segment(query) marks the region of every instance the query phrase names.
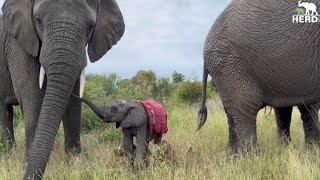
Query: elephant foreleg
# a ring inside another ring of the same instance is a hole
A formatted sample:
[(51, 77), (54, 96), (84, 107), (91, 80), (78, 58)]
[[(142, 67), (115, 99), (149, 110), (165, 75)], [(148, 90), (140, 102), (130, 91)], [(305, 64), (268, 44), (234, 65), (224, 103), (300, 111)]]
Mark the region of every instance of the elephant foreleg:
[(31, 147), (37, 127), (38, 120), (43, 100), (44, 90), (39, 88), (39, 80), (40, 64), (37, 58), (34, 58), (25, 52), (17, 42), (13, 38), (9, 38), (7, 46), (7, 59), (14, 90), (14, 93), (17, 99), (21, 109), (23, 113), (23, 117), (25, 122), (25, 128), (26, 150), (26, 159), (28, 159), (28, 153)]
[[(64, 143), (65, 147), (65, 151), (68, 153), (80, 153), (81, 151), (80, 131), (81, 119), (81, 103), (79, 99), (72, 97), (71, 97), (69, 102), (68, 107), (63, 118), (64, 135), (65, 141)], [(73, 94), (78, 95), (79, 95), (79, 82), (78, 80), (73, 90)]]
[(123, 128), (123, 141), (122, 145), (126, 156), (129, 158), (131, 164), (133, 162), (134, 156), (134, 151), (133, 146), (134, 148), (133, 141), (133, 135), (131, 131), (129, 129), (125, 128), (124, 130)]
[(292, 109), (292, 105), (291, 107), (275, 108), (275, 113), (277, 126), (278, 136), (281, 141), (286, 144), (287, 144), (291, 141), (290, 132), (290, 128)]
[(5, 143), (9, 148), (13, 146), (15, 142), (13, 124), (13, 109), (12, 105), (8, 105), (2, 104), (0, 102), (0, 114), (1, 132), (1, 136), (4, 138), (1, 138), (1, 143)]
[(136, 169), (140, 169), (144, 167), (147, 164), (145, 164), (147, 161), (148, 147), (147, 134), (148, 134), (147, 130), (147, 126), (141, 126), (143, 127), (139, 127), (139, 128), (137, 131), (137, 137), (136, 135), (137, 143), (136, 156), (134, 164), (134, 166)]
[(299, 109), (301, 114), (301, 118), (303, 122), (303, 127), (305, 135), (305, 141), (307, 144), (314, 143), (320, 143), (320, 127), (318, 115), (319, 107), (318, 103), (314, 105), (306, 105), (298, 106)]

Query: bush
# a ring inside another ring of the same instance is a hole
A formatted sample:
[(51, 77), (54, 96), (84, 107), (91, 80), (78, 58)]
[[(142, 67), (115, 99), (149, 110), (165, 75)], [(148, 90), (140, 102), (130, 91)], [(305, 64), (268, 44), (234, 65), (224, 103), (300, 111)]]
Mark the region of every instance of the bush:
[(182, 101), (190, 103), (194, 103), (199, 101), (201, 97), (202, 85), (201, 83), (196, 81), (192, 82), (190, 81), (186, 81), (188, 82), (182, 82), (178, 84), (177, 91), (177, 98)]
[[(189, 103), (195, 103), (200, 101), (202, 96), (202, 82), (198, 81), (194, 80), (196, 81), (190, 81), (182, 82), (177, 85), (176, 95), (177, 95), (178, 100)], [(211, 85), (207, 85), (207, 98), (211, 98), (217, 95), (217, 94), (213, 89)]]

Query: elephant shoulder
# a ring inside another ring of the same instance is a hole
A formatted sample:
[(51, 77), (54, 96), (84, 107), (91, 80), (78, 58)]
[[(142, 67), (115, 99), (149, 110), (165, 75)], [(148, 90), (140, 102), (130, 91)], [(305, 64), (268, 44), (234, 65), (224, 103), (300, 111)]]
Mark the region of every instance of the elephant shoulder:
[(147, 116), (144, 106), (138, 101), (132, 101), (132, 104), (133, 102), (135, 109), (134, 107), (131, 111), (131, 115), (136, 118), (139, 119), (140, 119), (146, 122), (147, 124), (148, 120), (147, 122)]

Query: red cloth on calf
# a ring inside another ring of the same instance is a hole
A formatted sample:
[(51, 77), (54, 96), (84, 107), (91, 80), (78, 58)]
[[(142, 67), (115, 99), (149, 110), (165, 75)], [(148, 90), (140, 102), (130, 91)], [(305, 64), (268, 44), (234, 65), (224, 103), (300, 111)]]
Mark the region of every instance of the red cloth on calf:
[(145, 101), (140, 101), (145, 108), (148, 117), (149, 133), (150, 136), (154, 134), (163, 134), (167, 133), (168, 130), (167, 125), (167, 115), (165, 110), (163, 106), (157, 102), (153, 100), (143, 100)]

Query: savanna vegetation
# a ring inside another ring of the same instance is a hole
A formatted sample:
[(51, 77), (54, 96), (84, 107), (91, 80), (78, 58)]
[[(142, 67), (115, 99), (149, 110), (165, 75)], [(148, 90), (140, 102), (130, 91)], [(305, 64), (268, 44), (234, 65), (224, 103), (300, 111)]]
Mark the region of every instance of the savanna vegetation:
[[(161, 158), (162, 150), (151, 145), (152, 154), (150, 158), (150, 164), (148, 168), (139, 172), (133, 172), (125, 158), (114, 155), (114, 151), (121, 143), (121, 130), (115, 128), (115, 124), (103, 124), (87, 106), (83, 105), (82, 130), (82, 153), (76, 156), (69, 156), (64, 153), (63, 140), (63, 128), (60, 128), (45, 175), (45, 179), (62, 180), (72, 179), (79, 180), (122, 179), (235, 179), (243, 180), (254, 179), (320, 179), (320, 151), (318, 147), (305, 147), (302, 126), (298, 111), (294, 109), (291, 132), (293, 141), (289, 146), (283, 146), (277, 139), (275, 119), (273, 114), (266, 117), (262, 110), (258, 117), (258, 128), (259, 154), (246, 156), (229, 156), (227, 149), (228, 129), (226, 115), (214, 89), (208, 85), (208, 121), (200, 131), (196, 132), (197, 126), (197, 116), (202, 85), (201, 81), (196, 79), (187, 79), (182, 74), (174, 72), (171, 77), (157, 77), (155, 73), (150, 71), (140, 71), (130, 79), (123, 79), (116, 74), (106, 75), (88, 75), (84, 96), (100, 105), (113, 98), (122, 97), (130, 99), (142, 99), (153, 98), (164, 104), (168, 114), (169, 132), (164, 138), (173, 148), (175, 152), (175, 163), (168, 163)], [(25, 165), (24, 156), (24, 124), (19, 110), (15, 107), (15, 133), (17, 142), (15, 148), (8, 150), (5, 141), (0, 142), (0, 180), (21, 179)]]

